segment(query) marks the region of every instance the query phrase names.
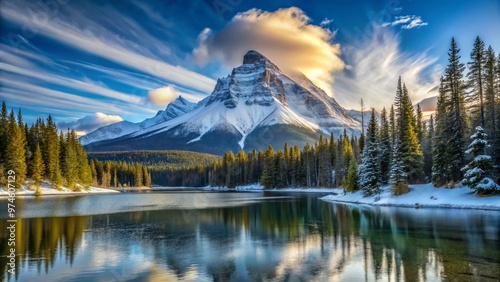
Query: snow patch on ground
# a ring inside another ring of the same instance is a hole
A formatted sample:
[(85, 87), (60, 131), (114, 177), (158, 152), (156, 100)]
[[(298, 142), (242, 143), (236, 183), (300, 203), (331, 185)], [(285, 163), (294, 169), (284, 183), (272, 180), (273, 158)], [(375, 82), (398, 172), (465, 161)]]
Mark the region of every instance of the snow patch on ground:
[(250, 185), (245, 185), (237, 186), (234, 188), (229, 188), (225, 186), (207, 186), (202, 188), (203, 190), (210, 191), (239, 191), (258, 192), (262, 192), (264, 187), (259, 184), (248, 184)]
[(234, 188), (228, 188), (224, 186), (215, 187), (207, 186), (203, 188), (203, 190), (212, 191), (239, 191), (260, 192), (264, 191), (281, 192), (300, 192), (323, 193), (342, 193), (343, 191), (342, 189), (334, 188), (286, 188), (264, 189), (263, 185), (257, 184), (246, 185), (238, 186)]
[[(87, 190), (82, 188), (81, 191), (77, 192), (71, 190), (63, 186), (59, 188), (61, 189), (56, 189), (53, 185), (47, 182), (43, 182), (40, 186), (41, 196), (48, 195), (69, 195), (92, 194), (115, 193), (119, 193), (118, 191), (109, 189), (95, 187), (91, 187)], [(23, 185), (23, 187), (15, 192), (15, 197), (22, 196), (35, 196), (35, 187), (27, 185)], [(9, 195), (8, 191), (4, 191), (5, 187), (0, 186), (0, 198), (4, 197), (8, 197)]]
[(364, 197), (363, 191), (358, 191), (353, 193), (330, 195), (321, 198), (322, 200), (335, 202), (339, 202), (374, 205), (385, 206), (420, 207), (462, 208), (472, 209), (495, 210), (500, 210), (500, 195), (485, 197), (480, 197), (475, 195), (473, 190), (464, 186), (452, 189), (444, 188), (436, 188), (431, 184), (421, 184), (417, 185), (410, 185), (411, 191), (406, 194), (398, 196), (392, 196), (390, 186), (385, 186), (381, 187), (381, 194), (376, 196)]

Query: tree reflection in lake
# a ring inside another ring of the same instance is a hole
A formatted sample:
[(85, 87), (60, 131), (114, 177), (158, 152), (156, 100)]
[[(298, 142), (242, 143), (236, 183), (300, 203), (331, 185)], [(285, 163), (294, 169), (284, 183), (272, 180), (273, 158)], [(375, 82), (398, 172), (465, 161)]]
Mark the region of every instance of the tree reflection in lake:
[[(382, 207), (353, 206), (323, 202), (313, 196), (293, 196), (277, 198), (264, 198), (260, 201), (234, 206), (130, 212), (87, 216), (33, 218), (19, 219), (16, 239), (19, 273), (8, 280), (71, 281), (255, 281), (366, 281), (420, 281), (498, 281), (500, 277), (500, 212), (441, 209), (413, 209)], [(3, 255), (8, 251), (6, 226), (1, 226), (1, 248)], [(6, 273), (6, 256), (1, 256), (2, 276)]]

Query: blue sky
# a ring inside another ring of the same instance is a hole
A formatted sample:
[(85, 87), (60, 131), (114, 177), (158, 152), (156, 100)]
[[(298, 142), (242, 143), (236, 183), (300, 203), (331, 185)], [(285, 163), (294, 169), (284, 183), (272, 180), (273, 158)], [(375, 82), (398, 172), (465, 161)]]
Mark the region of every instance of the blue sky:
[(500, 52), (500, 0), (469, 1), (463, 0), (418, 1), (414, 0), (363, 1), (247, 1), (239, 0), (143, 1), (93, 1), (58, 0), (42, 1), (9, 0), (0, 2), (1, 22), (0, 67), (0, 96), (12, 108), (22, 107), (25, 121), (32, 122), (38, 117), (52, 114), (61, 127), (72, 127), (81, 132), (88, 132), (99, 126), (124, 119), (136, 122), (152, 116), (180, 94), (194, 102), (210, 94), (218, 78), (226, 75), (241, 62), (243, 54), (250, 49), (257, 49), (286, 71), (300, 71), (324, 89), (346, 108), (358, 108), (359, 99), (363, 97), (366, 106), (379, 109), (392, 103), (397, 76), (402, 75), (414, 102), (436, 95), (436, 85), (447, 62), (447, 51), (452, 35), (457, 39), (464, 62), (468, 60), (473, 41), (477, 35)]

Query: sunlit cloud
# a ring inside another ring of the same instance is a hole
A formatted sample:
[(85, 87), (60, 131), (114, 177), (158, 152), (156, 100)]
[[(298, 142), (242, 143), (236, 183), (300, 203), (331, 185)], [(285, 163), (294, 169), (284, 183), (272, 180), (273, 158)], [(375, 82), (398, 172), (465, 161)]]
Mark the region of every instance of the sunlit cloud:
[(382, 26), (394, 26), (401, 25), (402, 30), (403, 29), (407, 29), (418, 28), (422, 26), (427, 26), (428, 24), (429, 23), (423, 21), (420, 16), (412, 15), (406, 15), (404, 16), (396, 16), (394, 21), (382, 24)]
[(109, 115), (99, 112), (94, 113), (96, 114), (88, 115), (75, 121), (69, 122), (61, 122), (56, 125), (61, 129), (64, 130), (69, 128), (79, 132), (80, 134), (85, 132), (86, 133), (91, 132), (103, 126), (119, 122), (124, 120), (118, 115)]
[(254, 9), (238, 14), (220, 31), (215, 31), (207, 28), (198, 35), (199, 45), (192, 51), (197, 62), (202, 65), (210, 61), (220, 60), (228, 67), (235, 67), (241, 64), (243, 56), (248, 50), (257, 50), (267, 57), (284, 71), (300, 71), (329, 94), (334, 94), (331, 85), (334, 79), (333, 73), (343, 69), (345, 65), (340, 56), (340, 45), (332, 43), (335, 33), (321, 26), (311, 24), (308, 16), (298, 8), (293, 7), (270, 12)]
[(201, 100), (204, 96), (186, 93), (181, 92), (172, 85), (167, 86), (163, 87), (149, 91), (147, 97), (146, 101), (152, 105), (164, 107), (168, 104), (176, 99), (180, 96), (189, 100), (193, 101), (197, 101)]
[(389, 29), (374, 25), (373, 32), (358, 47), (352, 46), (343, 50), (346, 57), (346, 61), (351, 67), (338, 74), (334, 83), (336, 94), (335, 98), (343, 107), (356, 109), (360, 109), (360, 99), (363, 98), (365, 107), (374, 107), (379, 110), (383, 107), (389, 107), (394, 101), (397, 80), (400, 75), (408, 89), (412, 100), (415, 104), (425, 98), (437, 95), (436, 91), (442, 71), (442, 67), (436, 64), (438, 58), (430, 56), (425, 52), (415, 54), (403, 52), (400, 48), (400, 37)]

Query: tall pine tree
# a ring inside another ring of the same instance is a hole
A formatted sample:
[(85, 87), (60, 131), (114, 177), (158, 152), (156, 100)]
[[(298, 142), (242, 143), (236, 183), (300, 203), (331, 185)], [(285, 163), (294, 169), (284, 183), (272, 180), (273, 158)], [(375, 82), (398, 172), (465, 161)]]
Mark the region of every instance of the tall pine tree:
[(446, 95), (450, 102), (450, 107), (448, 112), (447, 125), (448, 129), (453, 129), (448, 137), (449, 139), (447, 148), (449, 159), (450, 168), (449, 172), (451, 175), (452, 180), (456, 182), (462, 180), (462, 174), (461, 169), (465, 164), (465, 136), (467, 128), (466, 119), (464, 100), (464, 83), (462, 80), (463, 74), (465, 67), (460, 61), (459, 49), (453, 37), (452, 39), (451, 44), (448, 55), (449, 55), (449, 63), (445, 71), (444, 88)]
[[(469, 86), (472, 88), (468, 97), (471, 112), (478, 112), (477, 119), (474, 117), (473, 124), (480, 124), (484, 129), (485, 125), (484, 104), (484, 70), (486, 62), (485, 46), (483, 42), (478, 35), (474, 42), (473, 50), (470, 55), (472, 61), (468, 63), (469, 71), (467, 75), (469, 79)], [(476, 123), (477, 120), (480, 122)]]
[(378, 146), (379, 142), (378, 137), (378, 131), (377, 120), (375, 115), (375, 111), (372, 107), (371, 113), (371, 117), (368, 126), (366, 134), (366, 141), (362, 156), (362, 160), (361, 164), (358, 169), (359, 173), (359, 183), (361, 188), (364, 192), (364, 195), (367, 196), (380, 193), (380, 185), (379, 150)]

